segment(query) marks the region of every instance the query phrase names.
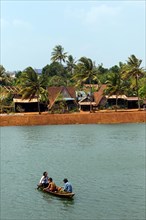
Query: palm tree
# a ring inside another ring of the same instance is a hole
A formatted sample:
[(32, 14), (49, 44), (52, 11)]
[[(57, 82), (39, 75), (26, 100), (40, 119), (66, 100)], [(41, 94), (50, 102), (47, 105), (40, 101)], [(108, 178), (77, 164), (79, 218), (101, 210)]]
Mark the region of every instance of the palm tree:
[(140, 111), (140, 106), (139, 89), (139, 78), (141, 78), (144, 74), (145, 73), (143, 68), (141, 67), (140, 66), (142, 62), (142, 60), (137, 59), (135, 55), (131, 55), (128, 59), (127, 64), (125, 66), (123, 73), (123, 78), (126, 79), (130, 79), (135, 81), (136, 82), (132, 83), (132, 87), (136, 89), (136, 91), (138, 99), (138, 108)]
[(67, 69), (71, 74), (72, 75), (74, 71), (76, 64), (76, 62), (72, 55), (70, 55), (69, 54), (68, 59), (67, 61), (66, 59)]
[(79, 60), (79, 62), (76, 67), (76, 71), (74, 76), (73, 77), (74, 80), (77, 80), (77, 85), (83, 83), (81, 82), (86, 82), (88, 81), (90, 85), (90, 113), (92, 110), (91, 99), (92, 91), (92, 87), (91, 85), (92, 81), (98, 80), (97, 73), (98, 73), (96, 68), (94, 64), (90, 58), (82, 57)]
[(12, 85), (13, 81), (14, 81), (10, 74), (8, 72), (7, 73), (5, 69), (1, 64), (0, 67), (0, 85), (6, 85), (4, 86), (11, 85)]
[(47, 92), (45, 88), (46, 88), (46, 79), (44, 77), (40, 76), (35, 72), (33, 68), (29, 67), (27, 68), (26, 68), (22, 74), (21, 79), (21, 86), (22, 88), (20, 93), (22, 94), (22, 99), (30, 99), (30, 100), (34, 98), (35, 97), (37, 98), (38, 106), (38, 110), (39, 114), (41, 113), (40, 110), (40, 99), (41, 101), (44, 97), (44, 101), (47, 97)]
[(0, 86), (0, 112), (2, 113), (5, 108), (6, 111), (6, 109), (8, 110), (7, 106), (8, 107), (14, 108), (13, 107), (13, 96), (11, 92), (12, 91), (10, 91), (4, 86)]
[(139, 82), (140, 86), (138, 87), (140, 87), (139, 91), (139, 95), (142, 99), (146, 99), (146, 71), (145, 74), (143, 78), (141, 78)]
[(54, 49), (53, 50), (51, 60), (54, 62), (59, 61), (61, 64), (63, 60), (64, 63), (67, 56), (67, 52), (64, 52), (64, 48), (60, 45), (56, 45)]
[(113, 72), (109, 73), (107, 79), (106, 83), (107, 87), (106, 86), (106, 90), (105, 92), (109, 95), (107, 96), (116, 95), (116, 109), (115, 109), (117, 112), (118, 104), (118, 99), (119, 95), (122, 95), (125, 90), (126, 84), (125, 86), (125, 81), (123, 81), (121, 77), (121, 73), (119, 70), (117, 73)]
[(5, 80), (6, 74), (5, 69), (1, 64), (0, 66), (0, 84), (4, 84), (3, 83)]

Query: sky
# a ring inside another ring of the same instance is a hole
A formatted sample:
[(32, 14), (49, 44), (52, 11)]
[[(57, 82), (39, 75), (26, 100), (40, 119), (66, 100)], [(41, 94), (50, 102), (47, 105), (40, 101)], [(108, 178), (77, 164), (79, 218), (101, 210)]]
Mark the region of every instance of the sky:
[(142, 59), (142, 67), (145, 67), (146, 53), (145, 40), (146, 42), (146, 32), (145, 28), (146, 24), (145, 20), (146, 16), (146, 0), (127, 0), (87, 1), (79, 1), (75, 0), (63, 1), (60, 0), (56, 1), (47, 1), (40, 0), (34, 1), (24, 0), (26, 1), (1, 0), (0, 17), (1, 24), (0, 63), (7, 71), (21, 71), (30, 66), (34, 68), (40, 69), (51, 63), (51, 54), (55, 45), (61, 45), (68, 54), (73, 56), (77, 60), (84, 56), (93, 60), (97, 66), (102, 63), (104, 68), (109, 68), (122, 62), (126, 62), (133, 53), (138, 59)]

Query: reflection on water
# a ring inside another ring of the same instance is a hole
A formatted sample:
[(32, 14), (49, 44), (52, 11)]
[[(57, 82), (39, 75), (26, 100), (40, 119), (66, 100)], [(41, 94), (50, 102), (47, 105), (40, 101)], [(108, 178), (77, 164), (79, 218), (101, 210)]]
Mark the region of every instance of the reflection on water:
[[(1, 219), (9, 220), (14, 219), (18, 220), (35, 219), (43, 220), (47, 218), (51, 220), (56, 219), (62, 220), (67, 219), (97, 219), (101, 220), (110, 219), (126, 220), (133, 219), (137, 220), (145, 218), (145, 154), (146, 124), (124, 124), (120, 125), (72, 125), (16, 127), (1, 127), (1, 178), (1, 196)], [(55, 182), (56, 185), (63, 186), (63, 179), (67, 177), (72, 184), (76, 196), (71, 200), (55, 197), (40, 191), (36, 190), (36, 186), (42, 174), (46, 169)]]

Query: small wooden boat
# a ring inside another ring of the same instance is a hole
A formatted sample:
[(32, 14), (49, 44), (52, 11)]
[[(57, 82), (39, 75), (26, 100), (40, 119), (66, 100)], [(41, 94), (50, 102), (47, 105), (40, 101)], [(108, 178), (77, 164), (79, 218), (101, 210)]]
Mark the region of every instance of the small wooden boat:
[(43, 187), (39, 187), (38, 189), (42, 190), (42, 191), (50, 194), (58, 197), (67, 198), (74, 198), (72, 197), (76, 194), (74, 193), (73, 193), (62, 191), (55, 191), (53, 192), (48, 189), (43, 190)]

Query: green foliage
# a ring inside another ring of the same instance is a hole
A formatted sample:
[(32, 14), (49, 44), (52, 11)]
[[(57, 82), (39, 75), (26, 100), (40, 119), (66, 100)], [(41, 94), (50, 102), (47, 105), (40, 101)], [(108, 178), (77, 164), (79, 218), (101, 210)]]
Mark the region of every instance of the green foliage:
[(98, 81), (98, 73), (97, 69), (96, 69), (94, 64), (90, 58), (82, 57), (79, 59), (79, 63), (76, 65), (75, 72), (73, 78), (74, 82), (75, 80), (76, 82), (77, 87), (79, 85), (83, 85), (85, 83), (91, 84), (93, 83), (97, 83)]
[(4, 94), (6, 95), (0, 98), (0, 105), (1, 107), (0, 112), (2, 113), (6, 113), (4, 112), (8, 113), (12, 112), (14, 110), (13, 95), (10, 93), (6, 93), (8, 94)]
[(49, 77), (49, 81), (48, 86), (66, 86), (66, 83), (63, 77), (59, 76), (52, 76), (54, 77)]
[(51, 58), (52, 62), (60, 61), (58, 62), (62, 63), (62, 61), (65, 62), (67, 56), (67, 52), (64, 52), (64, 48), (60, 45), (56, 45), (54, 49), (53, 50), (52, 55), (51, 53), (52, 57)]
[(108, 75), (106, 83), (107, 87), (105, 91), (105, 92), (108, 96), (115, 95), (116, 95), (116, 105), (114, 109), (117, 110), (118, 108), (118, 96), (121, 95), (125, 94), (125, 93), (127, 89), (127, 83), (124, 79), (123, 81), (122, 77), (123, 66), (120, 62), (119, 67), (116, 66), (113, 68), (110, 69), (114, 71), (112, 73), (111, 71)]
[(54, 62), (49, 65), (47, 65), (43, 68), (42, 72), (42, 75), (50, 77), (57, 76), (67, 77), (66, 76), (66, 70), (63, 65), (57, 62)]
[(131, 55), (128, 59), (127, 64), (123, 66), (123, 79), (128, 80), (132, 81), (131, 82), (131, 87), (129, 88), (134, 89), (135, 89), (137, 97), (138, 97), (138, 107), (140, 110), (140, 106), (139, 91), (139, 79), (143, 77), (145, 75), (145, 71), (144, 70), (141, 66), (142, 60), (137, 59), (135, 55)]
[(70, 81), (68, 76), (67, 73), (67, 69), (61, 64), (57, 62), (54, 62), (49, 65), (47, 65), (43, 68), (42, 72), (42, 76), (46, 77), (46, 81), (48, 86), (67, 86), (68, 81)]
[(53, 106), (51, 110), (51, 113), (61, 114), (67, 112), (67, 106), (65, 101), (61, 99), (61, 96), (59, 100), (58, 98), (58, 102), (56, 102)]
[[(95, 65), (90, 58), (82, 57), (79, 60), (79, 62), (76, 67), (75, 69), (75, 73), (73, 77), (73, 80), (77, 81), (76, 82), (77, 87), (82, 86), (84, 82), (85, 83), (86, 83), (90, 84), (90, 94), (91, 97), (92, 93), (92, 85), (91, 85), (93, 83), (97, 83), (99, 81), (98, 76), (98, 72), (95, 66)], [(90, 113), (92, 110), (92, 106), (90, 102)]]
[(0, 77), (5, 74), (6, 70), (5, 69), (1, 64), (0, 66)]
[(11, 86), (13, 83), (13, 79), (9, 73), (8, 72), (7, 73), (5, 69), (1, 64), (0, 67), (0, 85), (5, 86)]
[(74, 72), (74, 70), (76, 66), (76, 62), (72, 55), (69, 55), (67, 58), (66, 62), (67, 66), (66, 68), (68, 73), (69, 73), (70, 76), (72, 76)]
[(118, 73), (111, 72), (108, 76), (108, 80), (106, 82), (107, 87), (106, 92), (106, 94), (110, 95), (108, 96), (113, 95), (117, 95), (117, 96), (121, 94), (122, 95), (125, 90), (125, 86), (124, 82), (121, 77), (121, 75), (122, 74)]
[(119, 73), (120, 69), (120, 67), (116, 65), (112, 67), (108, 70), (110, 71), (108, 72)]
[(101, 65), (98, 65), (98, 67), (96, 67), (98, 73), (98, 77), (99, 81), (101, 84), (105, 84), (105, 82), (106, 82), (109, 71), (108, 69), (103, 67), (103, 64), (99, 64)]
[(40, 114), (40, 101), (43, 100), (47, 100), (48, 96), (47, 97), (46, 82), (46, 78), (42, 76), (39, 76), (31, 67), (27, 67), (29, 68), (26, 68), (21, 77), (21, 90), (22, 98), (25, 99), (30, 99), (37, 98), (38, 102), (38, 110)]
[(139, 82), (140, 87), (139, 85), (140, 89), (139, 87), (139, 93), (138, 91), (140, 98), (145, 99), (146, 99), (146, 73), (143, 79), (142, 77)]
[(19, 71), (15, 73), (15, 77), (17, 78), (21, 78), (22, 72), (23, 71)]
[[(27, 98), (31, 100), (34, 97), (38, 99), (38, 103), (47, 101), (48, 97), (46, 88), (49, 86), (75, 86), (78, 90), (83, 89), (83, 84), (91, 84), (89, 85), (98, 84), (107, 84), (106, 94), (110, 95), (114, 94), (115, 95), (125, 94), (127, 96), (138, 96), (139, 100), (138, 101), (140, 108), (140, 98), (145, 100), (146, 96), (146, 74), (145, 70), (141, 67), (142, 61), (134, 55), (129, 56), (126, 64), (121, 62), (120, 61), (119, 65), (115, 65), (108, 69), (103, 66), (103, 64), (96, 66), (94, 62), (89, 58), (85, 57), (81, 57), (77, 62), (73, 56), (66, 53), (61, 45), (58, 45), (54, 47), (51, 58), (52, 62), (50, 65), (48, 64), (43, 68), (41, 77), (36, 73), (33, 68), (29, 67), (22, 72), (16, 72), (16, 77), (12, 78), (2, 65), (0, 65), (0, 84), (3, 88), (5, 86), (18, 85), (21, 89), (22, 98)], [(0, 103), (9, 106), (9, 102), (8, 99), (4, 99), (6, 103)], [(90, 90), (91, 95), (95, 90), (91, 85)], [(62, 65), (63, 61), (66, 65)]]

